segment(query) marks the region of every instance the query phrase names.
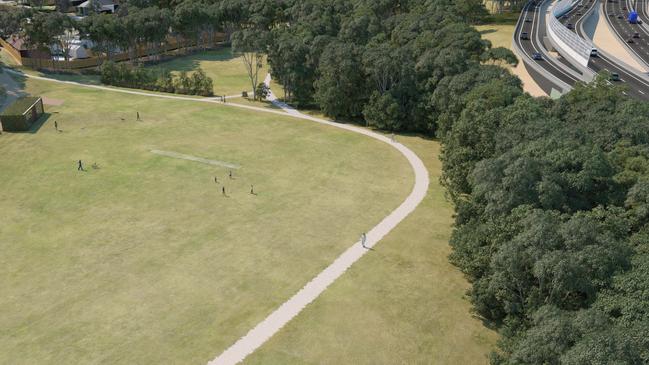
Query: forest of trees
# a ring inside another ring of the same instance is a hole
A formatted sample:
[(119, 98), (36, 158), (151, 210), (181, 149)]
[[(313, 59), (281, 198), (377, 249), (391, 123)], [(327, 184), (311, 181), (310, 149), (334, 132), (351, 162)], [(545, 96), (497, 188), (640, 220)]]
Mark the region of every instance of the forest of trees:
[[(488, 13), (481, 0), (159, 0), (126, 0), (118, 17), (93, 16), (84, 21), (85, 32), (107, 49), (116, 44), (126, 47), (160, 40), (158, 23), (189, 38), (204, 30), (225, 32), (230, 36), (236, 52), (245, 53), (252, 84), (262, 55), (267, 55), (273, 77), (282, 86), (285, 99), (297, 105), (320, 108), (327, 116), (391, 131), (412, 132), (439, 139), (443, 145), (443, 183), (456, 208), (451, 261), (464, 272), (473, 286), (468, 294), (476, 313), (499, 330), (501, 340), (491, 356), (492, 364), (649, 364), (649, 104), (627, 98), (620, 87), (608, 84), (604, 75), (587, 85), (579, 85), (558, 100), (532, 97), (523, 92), (520, 80), (499, 64), (518, 62), (509, 50), (491, 47), (471, 25)], [(507, 2), (508, 6), (520, 6), (521, 2)]]

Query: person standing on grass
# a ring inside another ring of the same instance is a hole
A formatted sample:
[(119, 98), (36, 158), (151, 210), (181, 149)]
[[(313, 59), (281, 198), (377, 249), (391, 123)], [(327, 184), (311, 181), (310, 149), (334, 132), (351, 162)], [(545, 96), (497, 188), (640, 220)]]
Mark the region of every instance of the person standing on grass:
[(140, 121), (141, 120), (140, 117), (139, 111), (136, 111), (137, 119), (135, 120)]
[(226, 193), (224, 185), (222, 188), (222, 195), (225, 196), (226, 196)]
[(233, 177), (231, 169), (229, 172), (229, 178), (232, 179)]
[(251, 187), (250, 194), (253, 195), (254, 195), (254, 187), (251, 183)]
[(83, 165), (81, 160), (78, 160), (78, 171), (84, 171)]
[(214, 182), (218, 184), (218, 179), (215, 175), (214, 180)]
[(58, 131), (58, 125), (57, 121), (54, 121), (55, 130)]

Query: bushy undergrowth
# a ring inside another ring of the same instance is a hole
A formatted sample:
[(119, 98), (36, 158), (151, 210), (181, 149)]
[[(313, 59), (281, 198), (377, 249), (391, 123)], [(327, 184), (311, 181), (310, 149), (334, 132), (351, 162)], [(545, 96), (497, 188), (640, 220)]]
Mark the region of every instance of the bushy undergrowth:
[(182, 72), (177, 76), (166, 70), (148, 69), (141, 66), (133, 66), (123, 63), (117, 64), (113, 62), (106, 62), (101, 69), (101, 80), (104, 84), (130, 88), (135, 88), (147, 90), (190, 95), (213, 96), (213, 80), (200, 68), (196, 71), (190, 74), (186, 72)]

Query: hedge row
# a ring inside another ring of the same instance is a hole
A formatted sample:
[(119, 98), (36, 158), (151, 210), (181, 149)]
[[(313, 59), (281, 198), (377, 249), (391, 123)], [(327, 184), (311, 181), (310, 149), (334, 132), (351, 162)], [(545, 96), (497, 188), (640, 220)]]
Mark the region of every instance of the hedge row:
[(113, 62), (106, 62), (101, 69), (101, 80), (104, 84), (130, 88), (135, 88), (148, 90), (182, 94), (208, 96), (213, 96), (213, 81), (200, 68), (189, 76), (186, 72), (182, 72), (176, 77), (166, 70), (148, 69), (141, 66), (131, 66), (125, 63), (116, 64)]

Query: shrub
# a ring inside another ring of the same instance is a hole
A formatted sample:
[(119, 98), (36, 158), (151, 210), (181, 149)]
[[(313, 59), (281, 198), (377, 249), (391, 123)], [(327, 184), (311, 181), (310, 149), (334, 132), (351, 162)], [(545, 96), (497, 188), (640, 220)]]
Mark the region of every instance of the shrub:
[(124, 63), (116, 64), (110, 61), (103, 64), (101, 71), (101, 79), (102, 83), (110, 85), (132, 88), (138, 88), (148, 90), (174, 93), (207, 96), (213, 96), (213, 81), (200, 68), (190, 76), (187, 72), (183, 71), (179, 76), (175, 77), (167, 70), (153, 70), (145, 68), (141, 66), (130, 66)]
[(269, 88), (264, 82), (258, 84), (256, 89), (255, 92), (255, 96), (258, 100), (262, 100), (266, 98), (267, 98), (270, 93), (270, 89)]

